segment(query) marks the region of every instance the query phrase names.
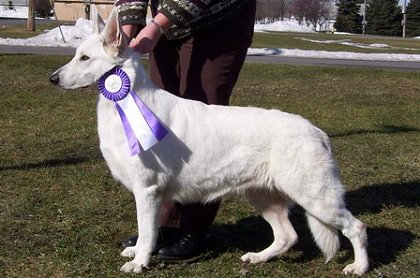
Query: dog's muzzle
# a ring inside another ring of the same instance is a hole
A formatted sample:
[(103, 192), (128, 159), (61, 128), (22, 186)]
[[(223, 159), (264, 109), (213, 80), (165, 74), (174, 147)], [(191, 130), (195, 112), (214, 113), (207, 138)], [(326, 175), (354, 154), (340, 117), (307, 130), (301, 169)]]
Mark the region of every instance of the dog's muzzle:
[(58, 73), (56, 73), (52, 74), (49, 78), (49, 80), (52, 84), (57, 85), (58, 85), (60, 79)]

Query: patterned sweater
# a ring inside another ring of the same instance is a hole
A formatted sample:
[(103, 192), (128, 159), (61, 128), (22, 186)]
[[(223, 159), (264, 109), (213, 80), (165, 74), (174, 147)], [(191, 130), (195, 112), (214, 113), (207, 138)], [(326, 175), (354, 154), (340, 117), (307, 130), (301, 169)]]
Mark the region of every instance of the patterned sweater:
[[(256, 0), (150, 0), (153, 15), (158, 11), (162, 13), (175, 23), (166, 33), (167, 39), (179, 39), (185, 37), (198, 30), (211, 27), (235, 15), (245, 6), (251, 1)], [(119, 20), (122, 25), (130, 24), (139, 25), (142, 29), (146, 24), (146, 16), (149, 0), (118, 0), (115, 4), (119, 13)]]

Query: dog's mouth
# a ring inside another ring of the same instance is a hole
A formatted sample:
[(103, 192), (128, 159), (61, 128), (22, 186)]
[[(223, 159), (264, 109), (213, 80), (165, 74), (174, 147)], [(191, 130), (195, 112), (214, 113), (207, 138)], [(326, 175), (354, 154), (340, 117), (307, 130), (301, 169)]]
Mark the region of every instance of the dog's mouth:
[(61, 80), (59, 75), (58, 73), (53, 73), (49, 78), (49, 80), (53, 85), (57, 86), (66, 90), (70, 90), (82, 88), (86, 88), (90, 87), (91, 84), (87, 84), (83, 85), (77, 84), (77, 85), (73, 83), (74, 84), (67, 84)]
[(85, 85), (87, 86), (70, 87), (65, 87), (61, 86), (59, 87), (67, 91), (82, 89), (86, 89), (90, 87), (90, 85)]
[(57, 85), (60, 89), (64, 89), (66, 91), (77, 90), (81, 89), (80, 90), (86, 89), (91, 87), (90, 85), (76, 86), (67, 86)]

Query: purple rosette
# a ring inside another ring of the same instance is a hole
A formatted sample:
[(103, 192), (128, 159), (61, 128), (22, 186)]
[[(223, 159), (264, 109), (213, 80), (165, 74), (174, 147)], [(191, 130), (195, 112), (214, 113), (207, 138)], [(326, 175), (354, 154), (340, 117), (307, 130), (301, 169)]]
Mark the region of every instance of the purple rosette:
[(130, 90), (130, 80), (128, 76), (120, 67), (115, 67), (109, 71), (102, 76), (98, 81), (98, 87), (101, 94), (106, 98), (115, 102), (116, 102), (126, 97)]
[(115, 67), (102, 76), (98, 81), (98, 87), (101, 94), (106, 98), (114, 102), (122, 123), (129, 147), (130, 155), (133, 156), (149, 149), (158, 142), (162, 140), (169, 132), (156, 116), (131, 89), (131, 84), (128, 76), (120, 67)]

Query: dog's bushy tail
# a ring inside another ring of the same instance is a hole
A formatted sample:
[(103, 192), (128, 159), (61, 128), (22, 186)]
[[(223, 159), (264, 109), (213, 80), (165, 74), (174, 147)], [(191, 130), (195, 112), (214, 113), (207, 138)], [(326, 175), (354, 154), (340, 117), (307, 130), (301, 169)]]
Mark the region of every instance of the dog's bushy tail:
[(315, 241), (317, 245), (321, 250), (327, 262), (335, 255), (338, 250), (340, 246), (340, 241), (337, 229), (333, 227), (322, 222), (308, 213), (306, 213), (307, 218), (310, 229), (313, 235)]

